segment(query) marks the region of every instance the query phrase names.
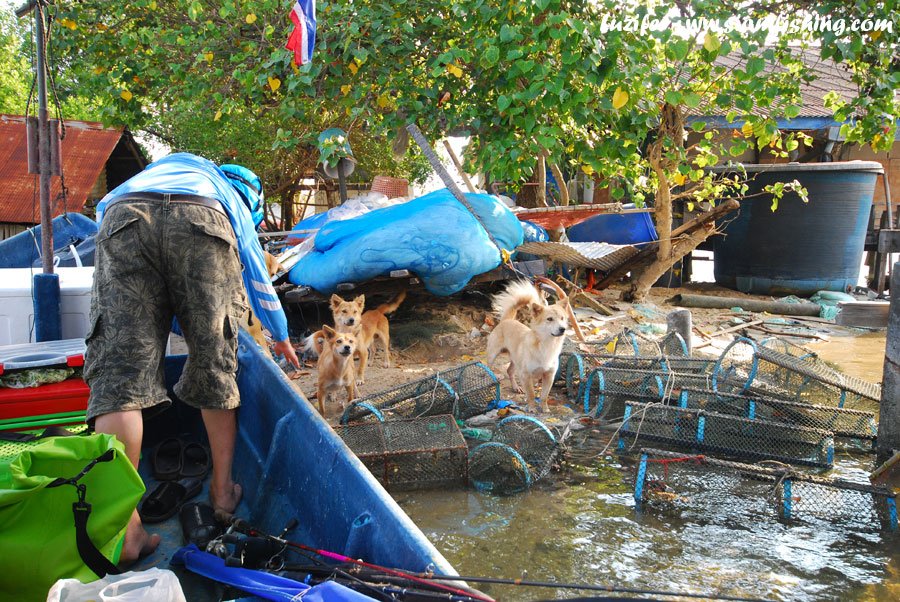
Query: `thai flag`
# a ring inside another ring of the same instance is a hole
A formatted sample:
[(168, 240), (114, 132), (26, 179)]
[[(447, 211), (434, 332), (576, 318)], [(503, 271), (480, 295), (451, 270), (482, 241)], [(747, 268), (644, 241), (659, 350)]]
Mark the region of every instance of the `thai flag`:
[(314, 49), (316, 29), (315, 0), (296, 0), (290, 15), (291, 20), (295, 26), (286, 44), (286, 48), (294, 52), (294, 62), (298, 65), (304, 65), (310, 61)]

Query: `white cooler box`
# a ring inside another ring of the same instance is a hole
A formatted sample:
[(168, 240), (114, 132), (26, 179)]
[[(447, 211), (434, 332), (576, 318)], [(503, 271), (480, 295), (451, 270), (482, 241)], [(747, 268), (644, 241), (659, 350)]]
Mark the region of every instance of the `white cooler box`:
[[(34, 312), (32, 296), (33, 275), (42, 272), (40, 268), (9, 268), (0, 270), (0, 346), (34, 342)], [(62, 339), (84, 339), (90, 326), (89, 318), (91, 290), (93, 278), (94, 267), (61, 267), (54, 270), (60, 277), (61, 298), (60, 302)]]

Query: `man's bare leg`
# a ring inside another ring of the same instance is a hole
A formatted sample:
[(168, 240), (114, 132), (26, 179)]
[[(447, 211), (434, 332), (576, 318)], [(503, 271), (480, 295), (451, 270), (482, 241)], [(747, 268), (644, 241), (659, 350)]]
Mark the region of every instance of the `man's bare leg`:
[[(115, 435), (119, 441), (123, 443), (127, 457), (137, 469), (139, 463), (143, 432), (143, 419), (141, 410), (130, 410), (119, 412), (112, 412), (98, 416), (95, 420), (95, 432)], [(120, 563), (127, 564), (135, 561), (140, 557), (152, 553), (158, 547), (161, 537), (157, 534), (150, 535), (143, 527), (136, 509), (129, 520), (126, 530), (124, 543), (120, 558)]]
[(206, 428), (210, 446), (212, 461), (212, 475), (210, 483), (210, 499), (214, 508), (228, 514), (233, 513), (241, 499), (242, 491), (241, 487), (233, 481), (231, 475), (237, 429), (236, 420), (236, 410), (224, 410), (202, 409), (201, 413)]

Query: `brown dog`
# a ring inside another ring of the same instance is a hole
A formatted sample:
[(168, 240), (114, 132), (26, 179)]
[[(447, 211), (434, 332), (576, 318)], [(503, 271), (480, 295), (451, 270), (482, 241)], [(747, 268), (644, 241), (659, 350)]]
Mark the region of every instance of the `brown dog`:
[[(317, 399), (319, 412), (324, 418), (325, 414), (324, 405), (327, 399), (341, 389), (346, 389), (348, 398), (348, 405), (356, 396), (353, 365), (353, 355), (357, 348), (357, 341), (354, 333), (341, 333), (337, 332), (329, 326), (325, 326), (323, 330), (324, 336), (324, 347), (318, 358), (317, 371)], [(344, 404), (340, 403), (341, 410), (345, 409)]]
[[(529, 409), (534, 409), (535, 399), (535, 386), (539, 380), (541, 384), (537, 401), (542, 412), (547, 412), (546, 395), (549, 391), (556, 373), (568, 323), (568, 297), (557, 287), (560, 299), (552, 305), (546, 304), (540, 291), (532, 284), (524, 280), (512, 283), (494, 299), (494, 307), (501, 320), (487, 338), (487, 359), (489, 364), (493, 363), (501, 352), (507, 352), (511, 358), (507, 371), (512, 387), (518, 392), (522, 392), (516, 377), (522, 377), (524, 381), (526, 398)], [(524, 324), (516, 319), (519, 310), (523, 310), (530, 316), (529, 325)]]
[[(385, 357), (383, 366), (388, 369), (391, 365), (389, 323), (386, 315), (396, 311), (407, 295), (402, 290), (394, 299), (373, 309), (363, 312), (366, 296), (360, 295), (349, 302), (334, 293), (330, 300), (336, 331), (341, 332), (357, 331), (358, 342), (357, 351), (360, 361), (357, 371), (356, 385), (364, 384), (369, 352), (376, 338), (380, 340), (384, 348)], [(316, 332), (304, 341), (302, 351), (314, 350), (321, 355), (325, 332), (321, 330)]]

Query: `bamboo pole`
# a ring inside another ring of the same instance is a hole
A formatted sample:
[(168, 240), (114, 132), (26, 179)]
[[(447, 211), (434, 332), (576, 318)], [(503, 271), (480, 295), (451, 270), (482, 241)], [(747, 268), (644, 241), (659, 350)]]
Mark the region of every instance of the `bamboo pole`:
[(448, 140), (444, 139), (443, 143), (445, 148), (449, 154), (450, 158), (464, 182), (467, 188), (470, 193), (475, 193), (476, 190), (468, 176), (464, 171), (461, 163)]

